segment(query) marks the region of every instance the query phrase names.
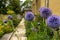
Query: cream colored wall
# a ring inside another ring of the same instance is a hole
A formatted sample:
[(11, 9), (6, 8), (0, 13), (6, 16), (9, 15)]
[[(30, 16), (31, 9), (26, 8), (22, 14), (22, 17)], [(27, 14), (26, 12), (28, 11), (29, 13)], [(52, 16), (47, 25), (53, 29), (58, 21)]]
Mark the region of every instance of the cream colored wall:
[(45, 2), (44, 4), (45, 0), (37, 0), (37, 2), (36, 4), (36, 0), (33, 0), (32, 5), (32, 9), (33, 13), (36, 13), (34, 14), (39, 15), (39, 9), (40, 7), (44, 7), (45, 6)]
[[(49, 8), (53, 11), (51, 12), (55, 15), (59, 15), (60, 17), (60, 0), (49, 0)], [(45, 7), (45, 0), (38, 0), (38, 3), (36, 3), (36, 0), (34, 0), (33, 3), (34, 5), (32, 7), (34, 13), (37, 14), (38, 13), (38, 9), (41, 7)]]
[(49, 6), (49, 8), (51, 8), (54, 15), (60, 15), (60, 0), (50, 0), (49, 3), (50, 1)]
[(41, 0), (38, 0), (36, 4), (36, 0), (33, 0), (32, 5), (32, 10), (35, 15), (39, 15), (39, 9), (41, 4)]
[(38, 0), (36, 4), (37, 15), (41, 15), (39, 13), (39, 9), (41, 5), (41, 0)]
[(41, 7), (45, 7), (45, 0), (41, 0)]
[(32, 5), (32, 11), (35, 15), (36, 13), (36, 0), (33, 0)]

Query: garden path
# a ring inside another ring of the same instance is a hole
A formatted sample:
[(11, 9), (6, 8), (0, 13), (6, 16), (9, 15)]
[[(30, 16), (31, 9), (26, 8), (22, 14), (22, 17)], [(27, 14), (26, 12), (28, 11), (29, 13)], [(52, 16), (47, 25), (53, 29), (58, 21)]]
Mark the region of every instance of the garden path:
[(16, 29), (16, 31), (12, 36), (10, 40), (27, 40), (26, 34), (25, 36), (26, 31), (24, 23), (25, 21), (23, 17), (22, 20)]

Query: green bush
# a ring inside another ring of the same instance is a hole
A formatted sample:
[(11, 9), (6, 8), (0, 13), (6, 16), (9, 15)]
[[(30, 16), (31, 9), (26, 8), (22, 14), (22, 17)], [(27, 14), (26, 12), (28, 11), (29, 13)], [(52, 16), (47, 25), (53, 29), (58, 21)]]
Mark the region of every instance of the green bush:
[(2, 19), (0, 19), (0, 34), (0, 38), (5, 34), (7, 33), (14, 32), (15, 28), (17, 27), (21, 20), (22, 19), (18, 19), (16, 15), (17, 14), (12, 14), (11, 17), (12, 15), (12, 19), (9, 19), (7, 14), (6, 18), (8, 19), (5, 19), (1, 16), (0, 18), (2, 17)]

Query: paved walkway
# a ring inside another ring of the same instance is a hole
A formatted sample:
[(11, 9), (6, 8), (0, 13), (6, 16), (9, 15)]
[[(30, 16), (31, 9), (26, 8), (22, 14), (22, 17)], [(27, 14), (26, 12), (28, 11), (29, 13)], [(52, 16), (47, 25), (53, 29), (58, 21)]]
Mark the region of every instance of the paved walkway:
[(9, 40), (10, 36), (11, 38), (12, 33), (8, 33), (10, 34), (6, 34), (1, 38), (0, 39), (1, 40)]
[(10, 40), (27, 40), (26, 34), (25, 36), (26, 31), (24, 23), (24, 20), (25, 22), (24, 17), (16, 29), (16, 31), (12, 36)]

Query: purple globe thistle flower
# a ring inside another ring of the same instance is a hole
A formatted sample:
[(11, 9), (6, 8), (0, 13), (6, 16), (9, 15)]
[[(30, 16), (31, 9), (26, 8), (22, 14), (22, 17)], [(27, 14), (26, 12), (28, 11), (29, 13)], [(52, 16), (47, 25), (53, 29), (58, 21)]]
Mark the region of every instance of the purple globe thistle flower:
[(52, 13), (50, 9), (45, 7), (40, 8), (39, 10), (41, 17), (46, 18), (48, 18), (51, 14), (52, 16)]
[(46, 22), (48, 26), (54, 29), (59, 27), (60, 25), (60, 17), (55, 15), (51, 15), (51, 17), (50, 15)]
[(8, 19), (12, 19), (12, 16), (10, 15), (8, 15)]
[(4, 23), (7, 23), (7, 20), (3, 20)]
[(29, 21), (32, 21), (34, 18), (34, 14), (31, 12), (26, 12), (25, 19)]

